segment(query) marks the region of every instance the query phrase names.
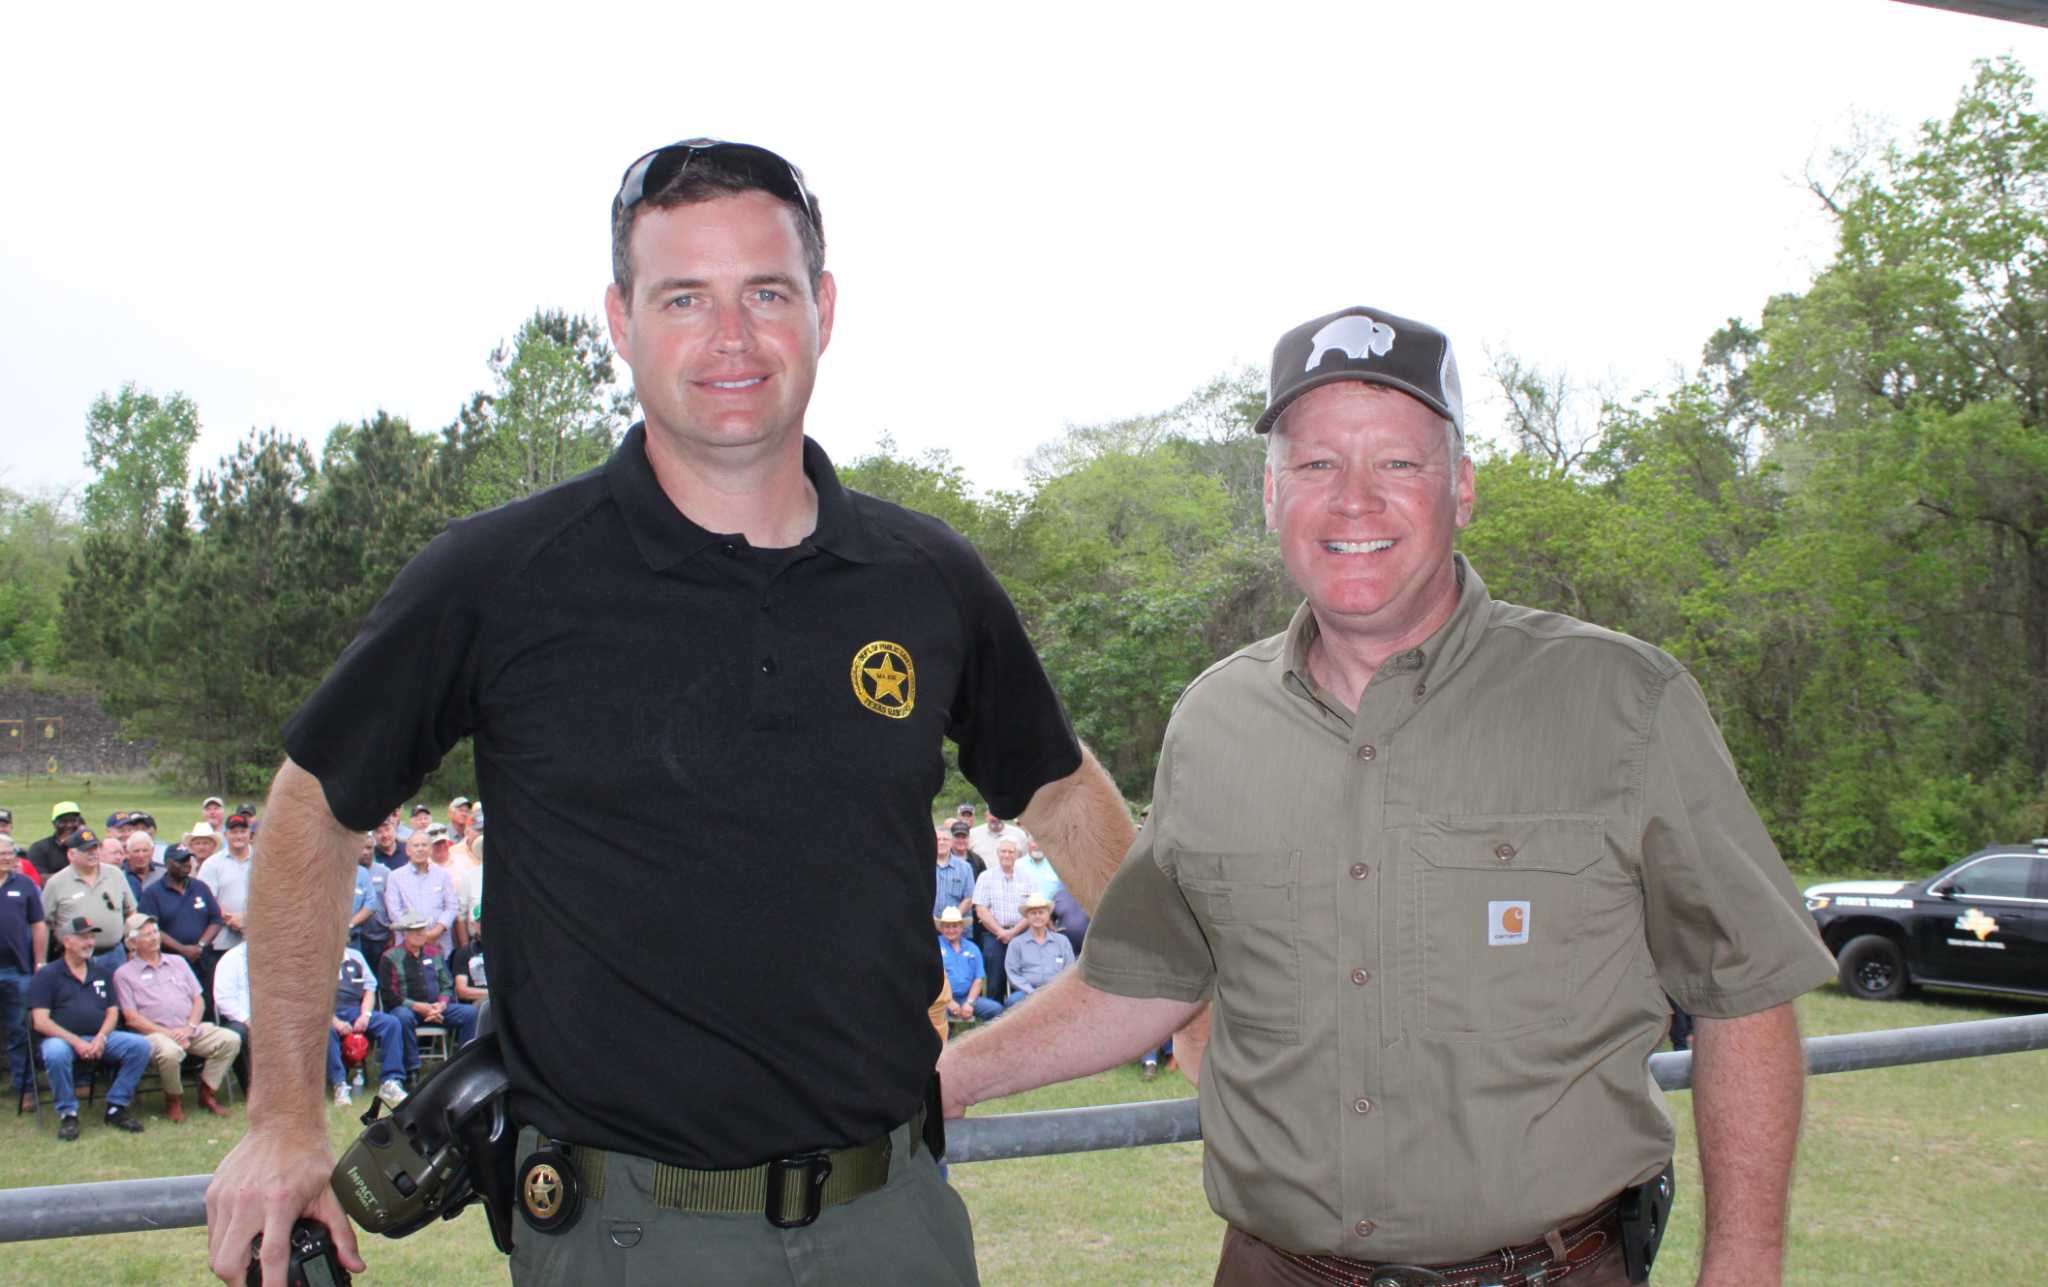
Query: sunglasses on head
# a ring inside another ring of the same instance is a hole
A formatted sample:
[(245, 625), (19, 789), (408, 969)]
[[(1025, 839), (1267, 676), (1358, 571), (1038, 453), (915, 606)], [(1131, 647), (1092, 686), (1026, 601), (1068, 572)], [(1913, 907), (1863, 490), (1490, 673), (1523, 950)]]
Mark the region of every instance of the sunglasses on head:
[(613, 219), (643, 200), (648, 193), (660, 191), (700, 156), (746, 176), (749, 181), (802, 210), (814, 229), (817, 225), (816, 211), (798, 168), (772, 151), (753, 145), (698, 138), (672, 144), (643, 155), (626, 168), (612, 206)]

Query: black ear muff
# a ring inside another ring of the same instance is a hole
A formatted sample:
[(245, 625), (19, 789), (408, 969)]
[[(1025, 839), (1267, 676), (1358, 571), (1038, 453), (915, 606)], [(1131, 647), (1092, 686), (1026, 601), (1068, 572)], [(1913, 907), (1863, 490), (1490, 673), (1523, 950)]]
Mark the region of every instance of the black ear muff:
[(553, 1234), (564, 1232), (573, 1226), (580, 1214), (582, 1199), (580, 1177), (574, 1164), (565, 1151), (550, 1145), (537, 1149), (520, 1164), (517, 1191), (518, 1202), (528, 1224), (539, 1232)]

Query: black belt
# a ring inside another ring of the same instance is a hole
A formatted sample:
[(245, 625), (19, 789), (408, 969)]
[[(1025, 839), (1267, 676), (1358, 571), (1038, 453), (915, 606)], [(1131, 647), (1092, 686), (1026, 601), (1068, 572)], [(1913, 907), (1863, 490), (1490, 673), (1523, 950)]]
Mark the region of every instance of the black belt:
[[(812, 1224), (826, 1208), (849, 1202), (882, 1188), (888, 1178), (893, 1150), (891, 1134), (874, 1140), (840, 1149), (796, 1153), (749, 1168), (700, 1170), (655, 1163), (652, 1195), (656, 1206), (684, 1212), (709, 1213), (762, 1213), (771, 1225), (786, 1229)], [(574, 1160), (584, 1197), (601, 1200), (605, 1185), (606, 1150), (554, 1140)], [(922, 1107), (907, 1125), (913, 1155), (922, 1142), (925, 1111)]]

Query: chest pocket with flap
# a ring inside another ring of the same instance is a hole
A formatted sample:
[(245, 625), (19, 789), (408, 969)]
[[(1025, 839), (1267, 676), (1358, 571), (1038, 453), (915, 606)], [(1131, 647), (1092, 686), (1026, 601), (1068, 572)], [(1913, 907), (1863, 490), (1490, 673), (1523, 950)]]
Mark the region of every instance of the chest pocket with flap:
[(1216, 965), (1216, 1002), (1231, 1028), (1293, 1045), (1302, 1040), (1303, 1004), (1300, 934), (1299, 850), (1250, 853), (1180, 852), (1175, 863), (1177, 881), (1210, 945)]
[(1577, 986), (1585, 895), (1583, 873), (1601, 857), (1605, 819), (1592, 815), (1441, 815), (1425, 819), (1416, 842), (1422, 1028), (1432, 1036), (1505, 1037), (1562, 1022)]

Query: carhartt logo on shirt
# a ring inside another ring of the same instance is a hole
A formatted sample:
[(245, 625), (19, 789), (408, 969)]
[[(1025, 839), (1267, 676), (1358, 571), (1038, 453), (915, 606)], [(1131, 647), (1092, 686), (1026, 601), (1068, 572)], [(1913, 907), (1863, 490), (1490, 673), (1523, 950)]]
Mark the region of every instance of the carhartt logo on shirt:
[(1530, 903), (1525, 900), (1490, 901), (1488, 905), (1488, 945), (1504, 945), (1525, 944), (1529, 942)]

